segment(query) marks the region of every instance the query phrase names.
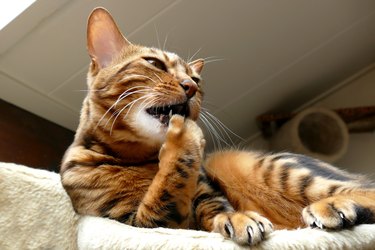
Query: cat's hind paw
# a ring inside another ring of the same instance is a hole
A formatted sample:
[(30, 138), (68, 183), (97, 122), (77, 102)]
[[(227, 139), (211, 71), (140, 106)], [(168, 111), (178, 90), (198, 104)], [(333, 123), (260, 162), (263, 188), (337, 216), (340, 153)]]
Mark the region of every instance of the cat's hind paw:
[(255, 245), (266, 239), (269, 234), (273, 231), (273, 227), (270, 221), (264, 217), (254, 212), (248, 211), (247, 212), (219, 213), (214, 219), (214, 227), (213, 231), (220, 233), (224, 236), (231, 239), (237, 243), (241, 245)]
[(362, 206), (354, 201), (348, 198), (340, 197), (331, 197), (315, 202), (303, 209), (302, 215), (304, 220), (307, 225), (313, 228), (317, 227), (321, 229), (338, 230), (351, 227), (358, 224), (366, 223), (366, 221), (369, 223), (373, 223), (373, 214), (371, 210)]

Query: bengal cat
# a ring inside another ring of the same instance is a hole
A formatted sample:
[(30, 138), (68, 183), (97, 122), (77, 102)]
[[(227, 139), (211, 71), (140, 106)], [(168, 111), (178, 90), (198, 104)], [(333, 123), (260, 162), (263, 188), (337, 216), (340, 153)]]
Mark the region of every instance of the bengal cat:
[(84, 101), (79, 126), (73, 143), (67, 151), (62, 162), (61, 173), (63, 185), (70, 197), (77, 213), (106, 217), (137, 227), (150, 227), (188, 228), (218, 232), (240, 244), (254, 245), (267, 238), (274, 228), (295, 228), (307, 226), (336, 230), (363, 223), (374, 223), (375, 201), (375, 192), (372, 185), (359, 177), (352, 175), (309, 157), (289, 153), (267, 154), (256, 152), (224, 151), (210, 155), (202, 168), (205, 141), (201, 130), (196, 123), (201, 110), (202, 90), (200, 74), (204, 65), (203, 59), (187, 63), (175, 54), (130, 43), (121, 33), (109, 13), (104, 8), (96, 8), (88, 19), (87, 46), (91, 61), (88, 77), (89, 92)]

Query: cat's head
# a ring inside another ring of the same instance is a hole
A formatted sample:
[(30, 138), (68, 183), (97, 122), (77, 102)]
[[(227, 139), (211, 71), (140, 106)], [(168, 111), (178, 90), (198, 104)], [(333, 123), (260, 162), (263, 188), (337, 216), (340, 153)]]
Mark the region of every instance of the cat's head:
[(200, 74), (204, 64), (204, 60), (197, 60), (188, 64), (175, 54), (157, 49), (132, 44), (122, 35), (110, 14), (104, 8), (97, 8), (91, 14), (88, 21), (87, 34), (87, 43), (88, 51), (92, 61), (88, 75), (89, 94), (85, 101), (86, 105), (82, 113), (86, 123), (89, 119), (92, 124), (120, 140), (123, 135), (129, 137), (129, 132), (134, 137), (143, 137), (163, 141), (171, 114), (179, 114), (194, 120), (198, 119), (203, 94), (200, 84)]

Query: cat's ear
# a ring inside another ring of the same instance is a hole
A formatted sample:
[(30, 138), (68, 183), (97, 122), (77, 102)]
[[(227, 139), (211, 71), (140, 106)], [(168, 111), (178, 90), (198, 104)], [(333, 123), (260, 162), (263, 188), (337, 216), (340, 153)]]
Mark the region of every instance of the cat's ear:
[(189, 63), (189, 65), (196, 73), (201, 74), (204, 64), (204, 59), (198, 59), (194, 61)]
[(119, 54), (122, 50), (130, 44), (126, 39), (121, 33), (118, 28), (114, 20), (107, 10), (100, 7), (93, 10), (89, 17), (87, 27), (87, 45), (88, 51), (93, 63), (100, 68), (104, 68), (108, 66), (111, 62), (113, 58)]

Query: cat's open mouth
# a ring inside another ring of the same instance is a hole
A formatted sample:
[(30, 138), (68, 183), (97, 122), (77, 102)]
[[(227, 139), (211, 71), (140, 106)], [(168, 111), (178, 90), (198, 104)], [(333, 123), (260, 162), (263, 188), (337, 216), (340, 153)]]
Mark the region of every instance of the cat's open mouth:
[(189, 115), (189, 108), (187, 103), (185, 101), (185, 103), (173, 105), (161, 106), (155, 106), (147, 109), (146, 112), (152, 116), (157, 119), (163, 124), (168, 125), (170, 119), (172, 115), (177, 114), (186, 117)]

